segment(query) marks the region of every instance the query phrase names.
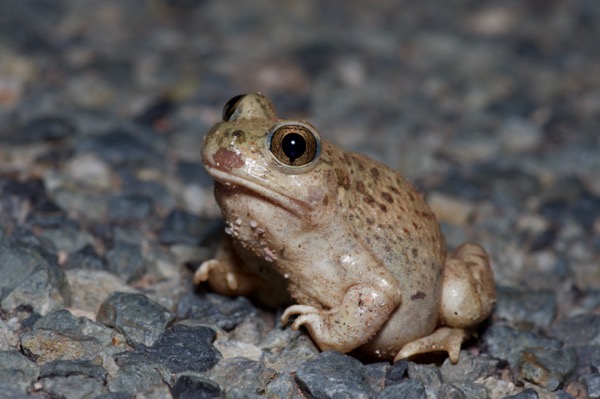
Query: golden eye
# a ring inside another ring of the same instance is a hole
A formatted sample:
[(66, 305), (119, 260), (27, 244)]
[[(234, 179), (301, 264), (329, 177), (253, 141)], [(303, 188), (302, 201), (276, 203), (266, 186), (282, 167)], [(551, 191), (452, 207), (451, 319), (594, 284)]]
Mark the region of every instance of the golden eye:
[(313, 130), (306, 126), (297, 124), (287, 124), (279, 127), (270, 134), (270, 150), (274, 157), (280, 162), (289, 166), (303, 166), (309, 164), (318, 157), (320, 142), (318, 135)]
[(228, 101), (225, 105), (223, 109), (222, 117), (223, 121), (228, 122), (236, 110), (239, 103), (246, 95), (247, 94), (242, 94), (234, 97), (229, 100)]

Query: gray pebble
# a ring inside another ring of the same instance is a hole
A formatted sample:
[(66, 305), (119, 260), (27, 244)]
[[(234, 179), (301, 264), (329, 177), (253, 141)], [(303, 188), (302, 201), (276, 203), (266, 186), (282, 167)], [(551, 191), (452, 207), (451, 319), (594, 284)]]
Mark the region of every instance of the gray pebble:
[(385, 385), (386, 387), (400, 382), (404, 380), (406, 372), (408, 368), (408, 361), (404, 359), (394, 363), (388, 370), (386, 376)]
[(81, 330), (79, 322), (75, 316), (67, 310), (63, 309), (60, 310), (56, 310), (37, 320), (33, 326), (34, 329), (41, 329), (52, 330), (69, 333), (77, 334), (81, 333)]
[(424, 386), (433, 388), (439, 390), (444, 382), (442, 375), (439, 368), (432, 364), (431, 365), (412, 363), (414, 362), (408, 362), (408, 377), (415, 380), (420, 381)]
[(107, 262), (104, 258), (99, 256), (92, 245), (89, 244), (76, 251), (69, 254), (68, 257), (63, 266), (64, 270), (75, 269), (107, 270)]
[(561, 320), (554, 324), (550, 331), (553, 336), (563, 341), (566, 346), (600, 345), (600, 315), (594, 314), (583, 314)]
[(480, 384), (475, 383), (471, 381), (466, 381), (464, 382), (459, 382), (452, 384), (462, 392), (463, 392), (467, 399), (488, 399), (489, 397), (488, 393), (485, 386)]
[(450, 384), (444, 384), (441, 389), (440, 388), (439, 395), (440, 399), (468, 399), (464, 392), (454, 385)]
[(296, 376), (297, 383), (305, 393), (319, 399), (332, 398), (369, 398), (375, 395), (375, 390), (371, 387), (366, 367), (356, 359), (336, 351), (325, 351), (316, 358), (305, 362), (298, 368)]
[(61, 377), (69, 377), (78, 375), (93, 378), (100, 381), (105, 381), (107, 376), (107, 371), (102, 367), (88, 361), (72, 360), (57, 360), (46, 363), (41, 366), (40, 373), (40, 378)]
[(196, 215), (180, 210), (174, 210), (166, 218), (163, 226), (160, 231), (158, 240), (160, 244), (167, 245), (179, 244), (196, 245), (205, 243), (208, 238), (213, 238), (219, 230), (222, 233), (224, 225), (222, 220), (202, 218)]
[(174, 399), (206, 399), (221, 398), (223, 395), (218, 384), (204, 378), (198, 376), (188, 375), (181, 375), (175, 382), (171, 389), (171, 393)]
[(153, 346), (148, 347), (141, 345), (134, 350), (117, 356), (117, 363), (122, 364), (143, 362), (150, 363), (159, 363), (166, 366), (173, 373), (198, 372), (205, 371), (213, 367), (222, 357), (212, 344), (216, 333), (213, 329), (203, 326), (197, 326), (176, 325), (163, 333)]
[(94, 314), (97, 313), (102, 303), (115, 291), (126, 292), (138, 292), (134, 288), (127, 285), (120, 279), (111, 273), (101, 270), (77, 269), (67, 270), (66, 274), (69, 284), (72, 288), (72, 306), (77, 309), (88, 311)]
[(220, 385), (227, 394), (234, 388), (240, 389), (244, 391), (258, 394), (264, 391), (267, 385), (276, 375), (275, 371), (267, 367), (260, 362), (240, 357), (236, 357), (224, 360), (210, 370), (209, 375), (210, 379)]
[(113, 166), (121, 166), (125, 165), (132, 166), (151, 165), (160, 163), (161, 157), (154, 148), (147, 143), (141, 140), (139, 136), (126, 128), (118, 128), (102, 134), (85, 138), (77, 143), (76, 149), (78, 153), (85, 153), (89, 152), (97, 154)]
[(426, 399), (427, 396), (424, 385), (420, 381), (409, 379), (387, 387), (376, 396), (377, 399)]
[(177, 312), (177, 317), (181, 319), (196, 319), (208, 324), (213, 324), (227, 331), (233, 329), (246, 318), (256, 315), (256, 309), (249, 299), (241, 296), (237, 297), (228, 297), (213, 293), (208, 293), (200, 295), (190, 292), (189, 294), (182, 297), (178, 305)]
[(7, 239), (1, 239), (0, 244), (0, 261), (2, 265), (0, 269), (0, 307), (7, 309), (12, 309), (25, 304), (29, 305), (38, 313), (45, 314), (52, 310), (70, 306), (70, 289), (64, 274), (56, 263), (31, 250), (11, 244)]
[(47, 378), (43, 380), (43, 391), (47, 393), (52, 397), (57, 398), (80, 399), (91, 399), (108, 392), (108, 391), (103, 382), (96, 380), (98, 379), (80, 375), (74, 375), (76, 376), (64, 377), (59, 377)]
[(114, 393), (109, 393), (103, 394), (94, 398), (95, 399), (134, 399), (134, 395), (124, 392), (112, 392)]
[(98, 312), (97, 321), (113, 328), (125, 335), (129, 344), (135, 346), (139, 344), (150, 346), (156, 342), (165, 329), (174, 320), (174, 314), (164, 307), (149, 299), (142, 294), (115, 292), (108, 297), (102, 304)]
[[(39, 378), (40, 370), (38, 366), (18, 351), (16, 350), (12, 350), (8, 351), (0, 351), (0, 382), (4, 381), (9, 382), (16, 388), (23, 391)], [(0, 398), (3, 392), (0, 389)]]
[(449, 359), (445, 360), (440, 369), (444, 381), (452, 383), (455, 382), (467, 382), (474, 381), (481, 377), (487, 377), (493, 374), (497, 369), (499, 361), (495, 360), (483, 355), (477, 356), (471, 355), (469, 352), (461, 351), (459, 359), (456, 364), (452, 364)]
[(507, 321), (513, 325), (521, 323), (530, 323), (540, 327), (548, 327), (552, 322), (557, 310), (556, 300), (556, 296), (553, 292), (545, 291), (523, 290), (511, 287), (503, 286), (497, 287), (497, 299), (495, 307), (495, 317)]
[(128, 363), (121, 366), (115, 376), (108, 382), (108, 387), (111, 392), (124, 392), (134, 394), (146, 391), (152, 387), (172, 383), (170, 371), (163, 365), (155, 363), (141, 362), (136, 363)]
[(147, 196), (141, 195), (121, 195), (113, 197), (109, 200), (108, 209), (108, 216), (109, 222), (123, 224), (140, 222), (150, 217), (153, 210), (153, 200)]
[(270, 398), (300, 399), (304, 399), (306, 397), (301, 394), (297, 384), (291, 374), (287, 373), (278, 373), (275, 377), (271, 382), (269, 382), (265, 390), (265, 394)]
[(538, 334), (531, 332), (519, 330), (508, 326), (492, 326), (483, 335), (482, 340), (490, 355), (496, 358), (508, 361), (511, 367), (516, 367), (519, 359), (520, 353), (523, 349), (531, 347), (539, 347), (551, 349), (561, 349), (562, 343), (556, 339), (546, 338)]
[(33, 396), (27, 395), (25, 388), (22, 388), (18, 385), (14, 383), (12, 377), (10, 381), (4, 381), (0, 379), (0, 399), (35, 399), (40, 397), (38, 396)]
[(571, 349), (558, 349), (530, 348), (521, 352), (517, 368), (519, 373), (518, 378), (522, 381), (529, 381), (550, 391), (554, 391), (572, 374), (575, 369), (577, 362), (575, 351)]
[(119, 241), (105, 254), (108, 261), (108, 271), (120, 277), (125, 281), (129, 283), (142, 277), (147, 269), (146, 263), (141, 253), (140, 247), (136, 244)]
[(377, 363), (368, 364), (364, 367), (366, 367), (368, 376), (371, 383), (370, 385), (375, 388), (375, 390), (379, 391), (383, 389), (386, 383), (386, 378), (388, 374), (389, 369), (391, 368), (389, 362), (379, 362)]
[(505, 397), (502, 399), (538, 399), (539, 397), (538, 393), (533, 389), (532, 388), (528, 388), (519, 393), (518, 394)]
[(582, 377), (582, 381), (588, 393), (590, 399), (596, 399), (600, 398), (600, 374), (593, 374), (591, 375), (586, 375)]

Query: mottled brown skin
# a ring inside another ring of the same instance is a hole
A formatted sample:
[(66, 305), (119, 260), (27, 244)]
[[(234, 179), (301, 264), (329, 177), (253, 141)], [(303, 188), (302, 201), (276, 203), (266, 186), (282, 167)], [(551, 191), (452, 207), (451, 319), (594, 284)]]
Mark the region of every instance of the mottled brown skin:
[[(348, 352), (356, 349), (380, 359), (402, 358), (429, 351), (446, 350), (453, 362), (457, 361), (460, 345), (472, 328), (490, 314), (495, 298), (493, 275), (485, 251), (477, 244), (465, 244), (448, 256), (437, 221), (421, 195), (399, 174), (382, 164), (363, 156), (346, 151), (320, 138), (318, 132), (306, 122), (278, 119), (268, 99), (260, 94), (249, 94), (226, 106), (224, 120), (213, 127), (207, 136), (202, 151), (203, 163), (215, 180), (215, 195), (228, 227), (229, 236), (213, 259), (204, 263), (195, 275), (195, 282), (208, 281), (216, 291), (230, 295), (255, 295), (264, 302), (276, 306), (296, 302), (284, 311), (283, 321), (296, 314), (293, 328), (305, 327), (322, 350), (333, 349)], [(310, 134), (311, 142), (320, 143), (315, 149), (314, 159), (299, 163), (295, 158), (281, 159), (281, 143), (271, 144), (276, 130), (282, 126)]]

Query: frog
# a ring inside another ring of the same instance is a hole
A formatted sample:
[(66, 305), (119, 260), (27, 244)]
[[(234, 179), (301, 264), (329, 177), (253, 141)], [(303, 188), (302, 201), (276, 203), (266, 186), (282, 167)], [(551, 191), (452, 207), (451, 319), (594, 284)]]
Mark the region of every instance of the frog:
[(286, 307), (281, 316), (282, 326), (293, 319), (291, 326), (296, 331), (303, 326), (321, 351), (334, 350), (380, 360), (396, 361), (433, 352), (447, 353), (451, 362), (457, 363), (463, 342), (475, 334), (477, 325), (490, 316), (495, 302), (495, 283), (489, 255), (479, 244), (468, 242), (449, 252), (437, 220), (422, 194), (406, 179), (390, 167), (363, 155), (343, 149), (324, 139), (313, 125), (303, 120), (279, 118), (271, 101), (259, 92), (232, 97), (224, 106), (222, 118), (205, 136), (201, 151), (202, 163), (214, 182), (214, 194), (226, 225), (224, 237), (212, 258), (203, 262), (194, 274), (195, 284), (207, 282), (216, 293), (232, 296), (252, 296), (267, 306)]

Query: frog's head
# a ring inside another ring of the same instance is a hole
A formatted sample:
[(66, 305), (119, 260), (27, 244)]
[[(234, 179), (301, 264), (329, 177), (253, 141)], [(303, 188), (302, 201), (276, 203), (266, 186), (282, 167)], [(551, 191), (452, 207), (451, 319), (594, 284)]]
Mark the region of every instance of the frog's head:
[(317, 213), (328, 206), (333, 206), (333, 196), (337, 187), (335, 175), (329, 162), (323, 160), (323, 143), (317, 130), (307, 122), (296, 120), (284, 120), (277, 118), (272, 103), (263, 95), (255, 93), (237, 96), (228, 101), (223, 110), (223, 121), (216, 124), (206, 136), (202, 150), (203, 163), (208, 172), (214, 179), (218, 189), (233, 193), (237, 190), (257, 195), (265, 201), (288, 211), (298, 216), (306, 216)]

